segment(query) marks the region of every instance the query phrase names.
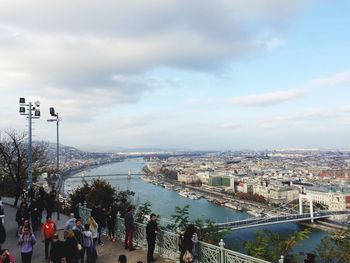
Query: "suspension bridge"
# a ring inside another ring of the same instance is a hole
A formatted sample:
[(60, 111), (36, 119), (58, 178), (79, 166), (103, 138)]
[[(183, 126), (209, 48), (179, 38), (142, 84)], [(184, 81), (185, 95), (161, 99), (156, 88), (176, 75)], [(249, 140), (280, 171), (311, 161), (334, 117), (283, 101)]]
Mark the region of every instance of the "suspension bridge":
[(310, 213), (298, 214), (293, 214), (283, 215), (275, 217), (260, 217), (237, 221), (221, 223), (214, 224), (221, 229), (226, 229), (228, 228), (233, 230), (263, 226), (275, 224), (286, 223), (291, 222), (310, 221), (327, 218), (331, 216), (338, 215), (350, 215), (350, 210), (343, 210), (341, 211), (322, 211), (311, 214)]

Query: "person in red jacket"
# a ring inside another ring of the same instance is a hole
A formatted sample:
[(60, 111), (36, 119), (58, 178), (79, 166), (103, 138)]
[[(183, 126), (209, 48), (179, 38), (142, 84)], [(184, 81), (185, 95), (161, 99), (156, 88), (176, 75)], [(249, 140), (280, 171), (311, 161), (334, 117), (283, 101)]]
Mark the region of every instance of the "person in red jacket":
[(45, 242), (45, 259), (48, 259), (49, 246), (52, 246), (52, 241), (53, 237), (56, 232), (56, 223), (52, 220), (50, 216), (49, 215), (46, 219), (46, 222), (42, 225), (41, 238), (42, 241)]
[(14, 256), (10, 253), (8, 249), (3, 249), (2, 251), (1, 249), (0, 256), (0, 263), (14, 263), (15, 261), (15, 260)]

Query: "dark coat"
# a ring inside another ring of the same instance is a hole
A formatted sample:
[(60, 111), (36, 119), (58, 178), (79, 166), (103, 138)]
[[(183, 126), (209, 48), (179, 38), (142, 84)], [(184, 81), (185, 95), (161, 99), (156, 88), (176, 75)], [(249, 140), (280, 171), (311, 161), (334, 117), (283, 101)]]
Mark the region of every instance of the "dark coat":
[(97, 223), (97, 224), (103, 226), (101, 225), (105, 225), (105, 215), (102, 210), (102, 208), (98, 207), (96, 207), (92, 209), (91, 214), (91, 215)]
[(2, 223), (0, 223), (0, 244), (3, 244), (5, 242), (6, 238), (6, 231)]
[(60, 261), (64, 256), (65, 258), (66, 244), (66, 243), (62, 241), (59, 240), (54, 242), (53, 241), (50, 252), (50, 257), (53, 262), (60, 262)]
[(135, 227), (134, 220), (132, 212), (128, 212), (125, 217), (125, 228), (129, 230), (135, 230)]
[(107, 215), (107, 225), (109, 228), (113, 228), (115, 226), (116, 222), (116, 214), (112, 211), (108, 214)]
[(158, 226), (156, 221), (151, 221), (153, 220), (149, 221), (146, 227), (146, 235), (147, 239), (154, 240), (156, 239), (156, 235), (155, 231), (159, 231)]
[(78, 255), (77, 244), (77, 239), (76, 241), (75, 237), (70, 237), (72, 238), (67, 238), (65, 242), (64, 249), (65, 249), (65, 253), (64, 254), (67, 259), (67, 261), (74, 259), (77, 259)]
[(16, 213), (16, 222), (20, 225), (22, 225), (25, 220), (29, 220), (29, 213), (27, 209), (19, 208)]

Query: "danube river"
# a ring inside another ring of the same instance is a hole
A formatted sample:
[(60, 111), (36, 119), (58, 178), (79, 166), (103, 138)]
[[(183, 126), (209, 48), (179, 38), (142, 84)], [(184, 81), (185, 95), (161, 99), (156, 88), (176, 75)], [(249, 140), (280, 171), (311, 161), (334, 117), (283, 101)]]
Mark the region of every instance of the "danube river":
[[(130, 171), (135, 174), (140, 173), (141, 168), (146, 164), (142, 159), (129, 159), (123, 162), (109, 164), (78, 173), (69, 178), (65, 182), (65, 191), (73, 190), (77, 187), (82, 185), (82, 175), (88, 181), (99, 176), (107, 181), (113, 186), (121, 190), (130, 190), (135, 192), (134, 203), (138, 205), (147, 201), (152, 203), (152, 211), (158, 214), (163, 218), (169, 218), (174, 212), (176, 206), (184, 207), (186, 204), (190, 205), (190, 219), (203, 218), (209, 218), (217, 222), (221, 222), (241, 220), (248, 218), (248, 214), (244, 212), (238, 212), (231, 209), (214, 204), (204, 199), (194, 200), (180, 196), (176, 191), (166, 189), (149, 183), (144, 181), (138, 175), (132, 176), (130, 180), (126, 174)], [(287, 235), (299, 230), (303, 229), (303, 227), (293, 223), (286, 223), (269, 226), (252, 228), (232, 231), (226, 236), (225, 241), (227, 247), (240, 252), (244, 252), (243, 243), (246, 240), (252, 240), (256, 231), (265, 229)], [(302, 241), (295, 249), (296, 252), (312, 252), (323, 237), (327, 236), (327, 233), (321, 230), (313, 229), (309, 239)]]

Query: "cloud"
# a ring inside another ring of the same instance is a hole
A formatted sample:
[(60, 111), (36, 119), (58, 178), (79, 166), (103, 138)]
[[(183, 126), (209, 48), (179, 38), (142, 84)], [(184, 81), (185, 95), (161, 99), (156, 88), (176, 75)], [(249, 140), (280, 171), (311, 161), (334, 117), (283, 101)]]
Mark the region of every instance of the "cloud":
[(346, 114), (350, 113), (350, 105), (342, 105), (332, 109), (307, 111), (308, 112), (299, 112), (287, 115), (274, 117), (274, 118), (258, 121), (258, 126), (261, 128), (275, 128), (283, 126), (283, 127), (287, 126), (289, 127), (294, 124), (300, 123), (305, 121), (309, 122), (331, 120), (336, 119)]
[(328, 77), (311, 80), (295, 89), (281, 90), (273, 92), (258, 94), (236, 97), (229, 99), (229, 103), (242, 106), (270, 106), (298, 99), (306, 95), (316, 89), (323, 88), (332, 88), (339, 87), (350, 84), (350, 70), (346, 70), (332, 75)]
[(340, 86), (350, 84), (350, 70), (348, 70), (346, 71), (340, 72), (331, 76), (325, 78), (321, 78), (309, 81), (307, 85), (311, 88), (333, 87)]
[(301, 90), (293, 89), (291, 90), (279, 91), (261, 94), (252, 95), (236, 97), (229, 100), (229, 102), (236, 105), (245, 106), (267, 106), (279, 104), (284, 102), (293, 100), (297, 98), (299, 98), (305, 95), (305, 91)]
[[(15, 0), (2, 3), (0, 11), (0, 89), (23, 90), (24, 86), (35, 94), (37, 90), (48, 92), (42, 99), (51, 100), (63, 99), (59, 103), (66, 105), (78, 119), (81, 110), (75, 104), (90, 110), (111, 107), (118, 104), (138, 102), (145, 92), (173, 85), (174, 81), (170, 79), (161, 80), (155, 85), (147, 75), (158, 68), (178, 68), (188, 70), (218, 71), (228, 63), (276, 45), (279, 27), (306, 5), (302, 0), (285, 3), (275, 0), (260, 1), (256, 0), (234, 1), (221, 0), (217, 1), (153, 0), (130, 1), (126, 2), (109, 0), (101, 2), (89, 0), (77, 0), (73, 2), (29, 0), (24, 2)], [(276, 35), (261, 40), (260, 34), (266, 27), (274, 29)], [(52, 90), (60, 90), (59, 94), (53, 94)]]

